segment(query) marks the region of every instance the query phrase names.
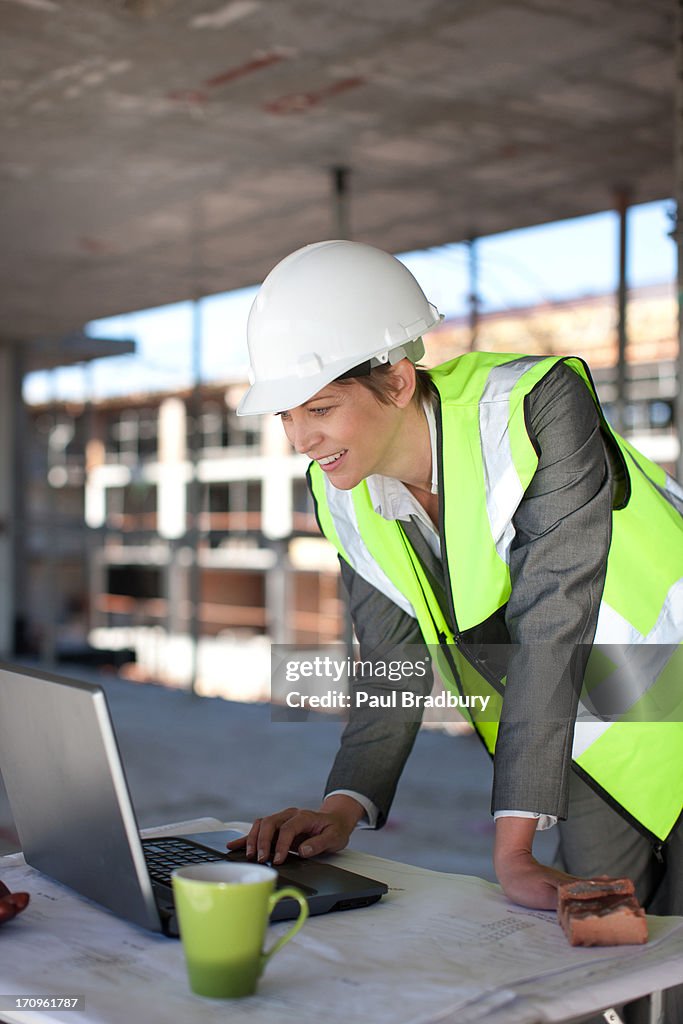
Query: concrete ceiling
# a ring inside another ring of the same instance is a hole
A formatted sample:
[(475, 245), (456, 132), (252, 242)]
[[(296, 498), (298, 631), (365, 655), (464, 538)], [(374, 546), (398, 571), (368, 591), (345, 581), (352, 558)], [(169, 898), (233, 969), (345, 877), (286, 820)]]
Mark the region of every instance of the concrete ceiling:
[(614, 187), (628, 185), (639, 203), (673, 194), (673, 2), (666, 0), (372, 0), (0, 0), (0, 113), (3, 143), (0, 154), (3, 304), (1, 338), (25, 341), (75, 331), (89, 319), (257, 283), (280, 257), (302, 244), (335, 235), (330, 167), (350, 167), (350, 236), (397, 252), (596, 211), (612, 206)]

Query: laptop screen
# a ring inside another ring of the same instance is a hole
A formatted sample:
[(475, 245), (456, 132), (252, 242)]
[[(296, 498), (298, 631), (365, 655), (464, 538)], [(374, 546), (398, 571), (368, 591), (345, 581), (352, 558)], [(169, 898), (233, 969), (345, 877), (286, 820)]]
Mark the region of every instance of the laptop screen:
[(0, 768), (24, 855), (28, 864), (144, 927), (159, 931), (161, 924), (146, 866), (134, 813), (104, 693), (98, 686), (5, 667), (0, 668)]

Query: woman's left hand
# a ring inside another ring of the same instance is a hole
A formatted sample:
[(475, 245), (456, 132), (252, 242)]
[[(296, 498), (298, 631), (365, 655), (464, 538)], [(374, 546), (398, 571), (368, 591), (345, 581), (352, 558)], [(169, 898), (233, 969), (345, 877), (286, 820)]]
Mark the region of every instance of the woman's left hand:
[(542, 864), (533, 857), (532, 846), (536, 828), (536, 819), (504, 817), (496, 820), (496, 837), (494, 851), (494, 866), (498, 880), (505, 894), (511, 901), (530, 908), (548, 910), (557, 908), (557, 888), (562, 883), (574, 880), (574, 876)]
[(530, 908), (549, 910), (556, 910), (558, 901), (557, 890), (560, 884), (573, 880), (574, 876), (541, 864), (530, 854), (512, 859), (502, 868), (497, 870), (498, 879), (505, 894), (511, 901)]

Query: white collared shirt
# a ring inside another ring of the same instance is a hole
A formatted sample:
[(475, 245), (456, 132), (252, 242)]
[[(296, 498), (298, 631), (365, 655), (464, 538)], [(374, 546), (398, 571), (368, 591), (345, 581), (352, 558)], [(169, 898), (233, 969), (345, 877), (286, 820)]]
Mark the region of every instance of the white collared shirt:
[[(441, 545), (438, 530), (423, 507), (401, 480), (375, 473), (366, 478), (368, 488), (374, 511), (385, 519), (407, 521), (414, 515), (418, 526), (434, 554), (441, 560)], [(438, 494), (438, 472), (435, 413), (432, 403), (425, 400), (423, 407), (429, 428), (431, 451), (431, 494)]]

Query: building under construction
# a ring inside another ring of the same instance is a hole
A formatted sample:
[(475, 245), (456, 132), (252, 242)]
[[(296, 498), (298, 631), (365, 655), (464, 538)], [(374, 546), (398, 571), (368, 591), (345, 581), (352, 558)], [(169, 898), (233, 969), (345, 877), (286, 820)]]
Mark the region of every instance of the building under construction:
[[(292, 452), (275, 417), (237, 418), (235, 409), (246, 383), (204, 384), (199, 399), (194, 391), (137, 395), (82, 404), (54, 403), (30, 407), (31, 455), (26, 465), (27, 511), (22, 547), (26, 565), (19, 642), (23, 650), (51, 660), (80, 660), (115, 665), (130, 677), (188, 687), (192, 679), (200, 692), (260, 699), (269, 696), (269, 641), (311, 646), (344, 641), (346, 628), (336, 555), (319, 535), (305, 479), (306, 459)], [(678, 451), (674, 420), (677, 337), (674, 287), (663, 285), (633, 291), (629, 308), (630, 347), (627, 368), (627, 399), (622, 414), (625, 434), (645, 453), (673, 473)], [(617, 414), (615, 305), (613, 296), (597, 296), (481, 316), (475, 343), (485, 350), (580, 355), (589, 363), (607, 415), (614, 421)], [(427, 365), (435, 365), (471, 348), (471, 323), (464, 319), (447, 321), (427, 336)]]

